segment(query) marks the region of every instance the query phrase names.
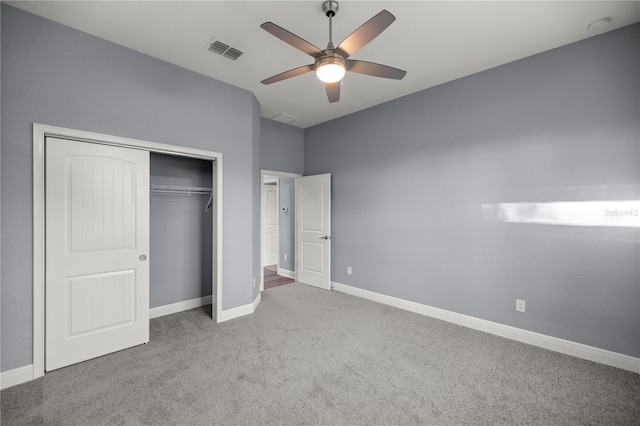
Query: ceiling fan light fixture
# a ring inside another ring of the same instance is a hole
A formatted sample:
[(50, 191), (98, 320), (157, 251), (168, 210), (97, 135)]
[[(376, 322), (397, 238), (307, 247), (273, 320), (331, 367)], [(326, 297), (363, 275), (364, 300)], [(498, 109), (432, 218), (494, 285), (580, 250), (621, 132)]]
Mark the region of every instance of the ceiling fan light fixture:
[(314, 63), (298, 67), (273, 76), (262, 81), (263, 84), (267, 85), (291, 78), (299, 75), (314, 71), (319, 80), (324, 83), (328, 99), (331, 104), (340, 100), (341, 81), (347, 71), (372, 76), (400, 80), (405, 76), (406, 71), (376, 63), (350, 59), (349, 58), (374, 39), (395, 21), (395, 17), (387, 10), (383, 10), (367, 21), (355, 30), (335, 48), (332, 39), (332, 19), (338, 10), (338, 1), (329, 0), (324, 2), (322, 7), (323, 11), (329, 19), (329, 40), (326, 49), (322, 50), (296, 35), (271, 22), (266, 22), (259, 26), (271, 34), (300, 51), (309, 55), (315, 59)]
[(317, 69), (316, 72), (317, 77), (324, 83), (334, 83), (340, 81), (344, 77), (345, 73), (345, 69), (341, 65), (335, 64), (326, 64)]
[(334, 83), (342, 80), (346, 72), (346, 62), (344, 58), (337, 56), (325, 56), (317, 59), (315, 71), (318, 79), (325, 83)]

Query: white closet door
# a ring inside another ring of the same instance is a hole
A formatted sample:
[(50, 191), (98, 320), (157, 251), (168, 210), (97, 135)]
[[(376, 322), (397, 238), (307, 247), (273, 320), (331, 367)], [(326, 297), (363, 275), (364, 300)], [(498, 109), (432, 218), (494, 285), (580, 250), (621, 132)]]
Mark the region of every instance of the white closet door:
[(149, 187), (149, 153), (145, 151), (51, 138), (46, 139), (46, 352), (45, 369), (49, 371), (89, 359), (148, 342), (149, 338)]

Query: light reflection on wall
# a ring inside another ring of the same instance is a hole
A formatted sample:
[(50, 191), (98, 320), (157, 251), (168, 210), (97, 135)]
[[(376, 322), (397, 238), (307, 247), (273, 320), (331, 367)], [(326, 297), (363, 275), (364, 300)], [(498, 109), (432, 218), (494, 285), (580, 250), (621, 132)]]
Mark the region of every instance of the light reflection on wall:
[(555, 225), (612, 227), (627, 227), (640, 228), (640, 200), (624, 200), (622, 201), (573, 201), (532, 203), (532, 202), (487, 204), (481, 205), (482, 217), (486, 220), (495, 220), (504, 222)]

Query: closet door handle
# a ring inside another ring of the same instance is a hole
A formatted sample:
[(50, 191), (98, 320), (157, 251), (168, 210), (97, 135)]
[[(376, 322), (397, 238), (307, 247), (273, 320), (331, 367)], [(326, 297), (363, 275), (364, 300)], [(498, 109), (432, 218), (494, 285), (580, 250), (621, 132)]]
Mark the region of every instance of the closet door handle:
[(146, 255), (142, 254), (144, 255), (140, 255), (139, 258), (140, 261), (145, 261), (147, 259)]

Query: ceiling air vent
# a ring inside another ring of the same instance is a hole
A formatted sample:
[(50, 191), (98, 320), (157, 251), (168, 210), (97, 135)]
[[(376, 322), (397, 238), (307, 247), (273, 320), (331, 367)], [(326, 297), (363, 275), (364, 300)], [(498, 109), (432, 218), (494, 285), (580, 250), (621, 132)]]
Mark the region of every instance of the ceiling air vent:
[(244, 53), (234, 48), (230, 48), (222, 54), (224, 56), (230, 59), (235, 60), (243, 54)]
[(272, 120), (287, 124), (291, 123), (294, 121), (298, 120), (300, 118), (284, 113), (282, 113), (277, 115), (270, 118)]
[(208, 46), (208, 50), (212, 52), (216, 53), (234, 61), (240, 57), (243, 53), (243, 52), (217, 40), (214, 38), (209, 42)]

